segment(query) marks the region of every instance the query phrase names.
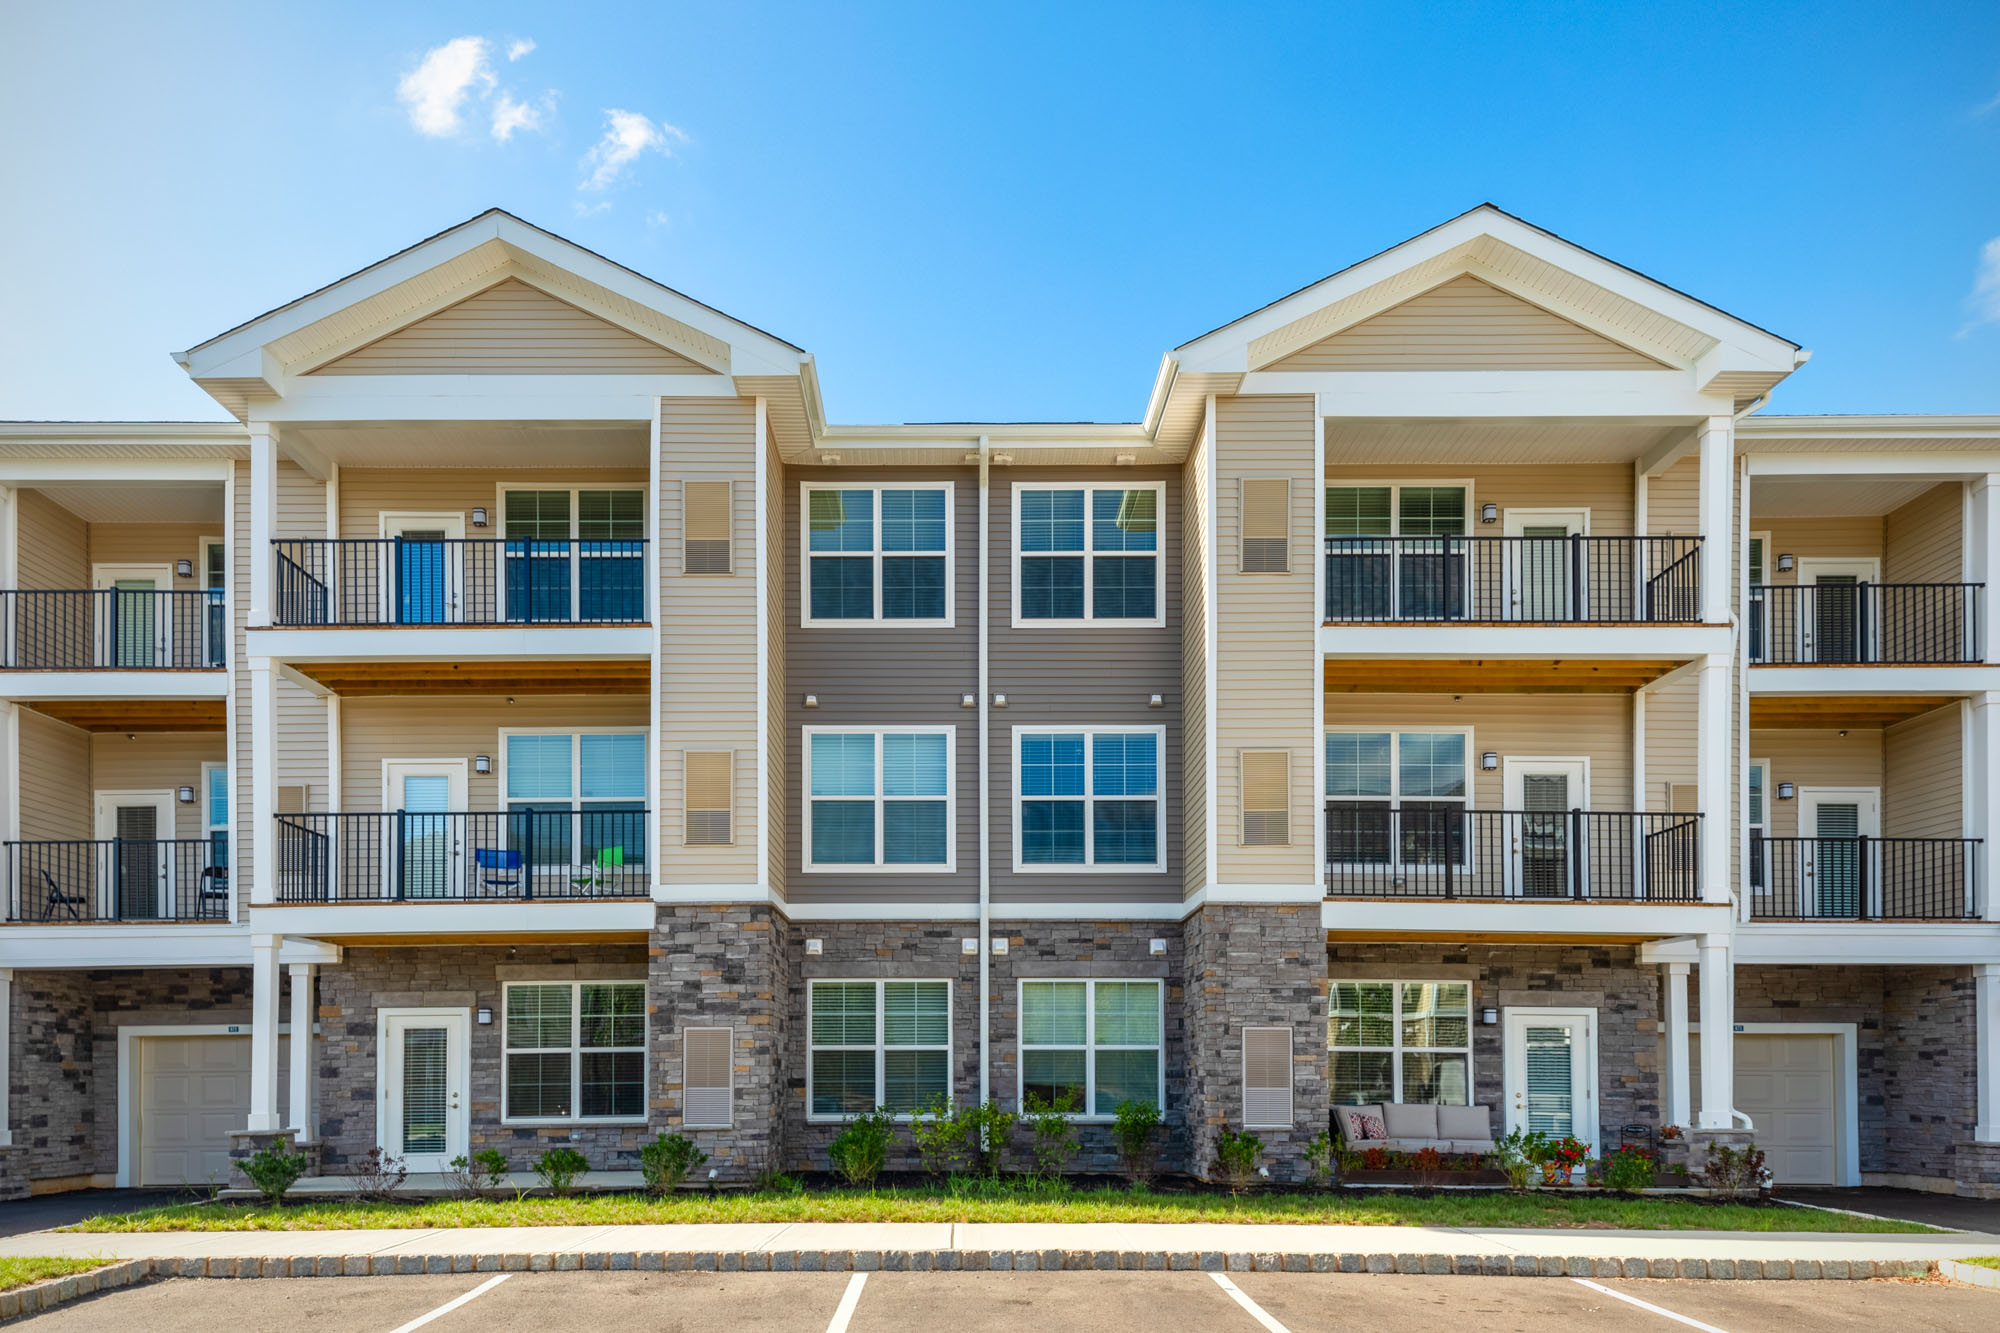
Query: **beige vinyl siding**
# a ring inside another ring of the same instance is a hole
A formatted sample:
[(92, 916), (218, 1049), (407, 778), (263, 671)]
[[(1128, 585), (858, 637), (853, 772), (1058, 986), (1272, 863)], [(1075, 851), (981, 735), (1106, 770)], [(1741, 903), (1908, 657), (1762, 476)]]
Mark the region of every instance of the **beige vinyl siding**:
[(512, 277), (345, 355), (312, 372), (325, 375), (462, 374), (707, 374), (710, 369)]
[[(90, 736), (91, 766), (91, 793), (114, 791), (175, 791), (173, 838), (202, 840), (207, 836), (205, 796), (201, 765), (226, 761), (227, 739), (222, 732), (202, 733), (142, 733), (130, 738), (122, 733), (95, 733)], [(184, 805), (178, 801), (177, 789), (182, 786), (195, 788), (196, 801)]]
[(1205, 423), (1197, 436), (1183, 470), (1185, 481), (1181, 511), (1181, 571), (1182, 603), (1180, 641), (1183, 728), (1181, 802), (1183, 825), (1183, 896), (1191, 896), (1207, 883), (1210, 864), (1206, 817), (1208, 785), (1211, 779), (1207, 750), (1208, 616), (1206, 578), (1209, 544), (1206, 521), (1209, 492), (1207, 468), (1211, 448)]
[(323, 698), (283, 677), (274, 682), (275, 715), (274, 729), (277, 781), (279, 785), (305, 787), (308, 811), (328, 810), (329, 780), (327, 742), (327, 703)]
[[(1316, 436), (1315, 401), (1307, 395), (1217, 399), (1215, 553), (1238, 550), (1241, 477), (1291, 477), (1294, 554), (1289, 575), (1241, 574), (1228, 559), (1217, 565), (1217, 816), (1216, 881), (1226, 884), (1317, 884), (1321, 873), (1313, 859), (1317, 801), (1310, 778), (1317, 739), (1315, 694), (1323, 688), (1316, 630), (1320, 617), (1315, 601), (1314, 554), (1321, 525), (1320, 489), (1313, 484)], [(1242, 846), (1241, 752), (1276, 749), (1292, 754), (1291, 843), (1285, 846)]]
[(1271, 371), (1663, 369), (1663, 364), (1469, 275), (1460, 276), (1263, 368)]
[(1883, 834), (1892, 837), (1965, 837), (1962, 791), (1962, 705), (1954, 702), (1890, 727), (1884, 731), (1884, 769)]
[(1780, 572), (1777, 568), (1778, 554), (1793, 554), (1797, 559), (1866, 558), (1880, 559), (1884, 553), (1884, 519), (1879, 516), (1850, 516), (1754, 519), (1751, 524), (1752, 531), (1770, 533), (1770, 545), (1765, 556), (1765, 578), (1771, 585), (1791, 585), (1799, 582), (1799, 570)]
[(1698, 455), (1689, 455), (1647, 481), (1648, 535), (1708, 536), (1700, 530), (1699, 495), (1700, 464)]
[[(1675, 785), (1698, 785), (1698, 682), (1692, 676), (1647, 690), (1646, 715), (1646, 780), (1638, 809), (1653, 811), (1670, 810), (1670, 788)], [(1712, 794), (1704, 792), (1700, 795), (1704, 811), (1708, 807)]]
[(1964, 484), (1949, 481), (1936, 486), (1888, 514), (1884, 521), (1884, 581), (1891, 583), (1957, 583), (1963, 579), (1962, 533)]
[[(1506, 757), (1585, 758), (1589, 763), (1591, 809), (1605, 811), (1632, 810), (1631, 717), (1628, 695), (1576, 695), (1572, 696), (1469, 694), (1463, 696), (1330, 693), (1326, 695), (1326, 725), (1329, 730), (1359, 728), (1394, 731), (1471, 728), (1472, 808), (1497, 810), (1505, 807), (1504, 766)], [(1479, 755), (1487, 750), (1502, 756), (1502, 766), (1489, 772), (1479, 769)]]
[(91, 734), (23, 707), (18, 709), (20, 732), (19, 786), (20, 790), (20, 839), (29, 841), (90, 839), (94, 834)]
[[(178, 591), (199, 591), (204, 578), (204, 557), (200, 547), (202, 537), (220, 537), (222, 524), (219, 519), (213, 524), (152, 524), (106, 523), (89, 525), (89, 549), (92, 566), (137, 564), (169, 566), (171, 588)], [(178, 560), (192, 561), (192, 575), (183, 578), (176, 571)]]
[(765, 442), (765, 491), (757, 501), (764, 506), (765, 544), (760, 556), (766, 574), (764, 615), (766, 640), (765, 718), (767, 861), (764, 870), (772, 892), (782, 900), (789, 891), (789, 842), (796, 828), (790, 808), (787, 755), (788, 707), (787, 637), (786, 524), (787, 500), (794, 487), (768, 431)]
[(20, 590), (79, 590), (91, 587), (89, 524), (37, 490), (24, 489), (17, 492), (18, 576)]
[[(1430, 464), (1330, 465), (1324, 472), (1328, 487), (1361, 482), (1433, 484), (1448, 481), (1469, 483), (1467, 535), (1500, 537), (1506, 530), (1506, 510), (1517, 508), (1588, 508), (1590, 534), (1597, 536), (1632, 536), (1634, 516), (1634, 474), (1628, 463), (1581, 464), (1486, 467)], [(1500, 507), (1500, 519), (1491, 525), (1479, 522), (1478, 506), (1491, 502)], [(1324, 533), (1323, 506), (1318, 531)]]
[(283, 538), (323, 537), (327, 535), (325, 483), (312, 477), (290, 459), (280, 458), (276, 478), (276, 507), (273, 517), (273, 536)]
[[(732, 498), (732, 575), (684, 576), (677, 558), (662, 567), (676, 570), (659, 578), (659, 732), (662, 816), (655, 825), (663, 852), (655, 862), (663, 883), (757, 885), (764, 870), (757, 863), (755, 751), (759, 718), (756, 646), (759, 608), (754, 593), (759, 557), (756, 540), (756, 425), (754, 399), (661, 399), (660, 447), (669, 472), (658, 497), (658, 536), (663, 551), (681, 549), (683, 481), (730, 481)], [(734, 765), (736, 838), (732, 846), (684, 847), (683, 751), (734, 750), (745, 758)]]
[[(395, 808), (382, 789), (384, 760), (464, 760), (467, 766), (467, 803), (472, 810), (498, 810), (502, 804), (501, 774), (503, 758), (499, 733), (503, 730), (570, 729), (617, 727), (644, 730), (648, 703), (645, 695), (521, 696), (512, 706), (493, 696), (376, 697), (344, 699), (342, 710), (342, 809), (354, 814)], [(480, 753), (493, 757), (493, 772), (483, 775), (471, 771), (471, 759)], [(658, 809), (649, 796), (648, 808)]]
[[(1864, 787), (1881, 789), (1884, 785), (1884, 734), (1880, 728), (1851, 728), (1843, 738), (1838, 729), (1752, 729), (1750, 758), (1770, 761), (1767, 773), (1767, 826), (1769, 837), (1799, 837), (1799, 800), (1782, 801), (1775, 798), (1778, 782), (1791, 782), (1799, 789), (1815, 787)], [(1888, 799), (1885, 792), (1883, 802), (1886, 833)]]
[[(343, 469), (339, 479), (339, 535), (347, 539), (381, 537), (381, 513), (459, 513), (467, 539), (498, 538), (504, 535), (501, 491), (579, 486), (584, 488), (646, 486), (650, 477), (647, 467), (575, 469), (558, 468), (478, 469), (391, 468)], [(489, 528), (476, 530), (471, 523), (470, 510), (476, 506), (489, 510)]]

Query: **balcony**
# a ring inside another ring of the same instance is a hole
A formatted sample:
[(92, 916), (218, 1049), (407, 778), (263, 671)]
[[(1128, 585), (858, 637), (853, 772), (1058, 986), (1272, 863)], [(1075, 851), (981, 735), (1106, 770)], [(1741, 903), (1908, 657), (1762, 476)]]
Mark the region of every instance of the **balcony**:
[(286, 627), (353, 626), (514, 626), (644, 624), (649, 619), (644, 602), (646, 543), (642, 540), (415, 539), (400, 537), (375, 539), (275, 539), (274, 624)]
[(1569, 624), (1584, 623), (1674, 624), (1700, 622), (1699, 537), (1474, 537), (1453, 535), (1422, 537), (1326, 537), (1326, 622), (1367, 623)]
[(226, 851), (222, 843), (203, 839), (114, 839), (98, 840), (5, 842), (8, 875), (7, 922), (41, 924), (226, 922), (229, 917), (230, 885)]
[(602, 808), (526, 807), (484, 812), (388, 812), (276, 815), (277, 901), (286, 904), (566, 901), (648, 898), (651, 878), (646, 863), (648, 811), (640, 806), (606, 804)]
[(1326, 804), (1328, 898), (1560, 902), (1700, 902), (1699, 863), (1701, 815), (1680, 813), (1572, 811), (1477, 810), (1446, 803), (1394, 805), (1337, 800)]
[(227, 610), (222, 590), (170, 591), (162, 590), (104, 589), (96, 590), (0, 590), (0, 669), (43, 671), (143, 670), (178, 671), (221, 669), (227, 636)]
[(1982, 584), (1879, 584), (1860, 582), (1757, 586), (1750, 589), (1749, 644), (1752, 664), (1813, 665), (1910, 665), (1978, 663)]
[(1978, 912), (1976, 885), (1980, 839), (1951, 838), (1815, 837), (1751, 837), (1751, 919), (1781, 921), (1941, 921), (1973, 919)]

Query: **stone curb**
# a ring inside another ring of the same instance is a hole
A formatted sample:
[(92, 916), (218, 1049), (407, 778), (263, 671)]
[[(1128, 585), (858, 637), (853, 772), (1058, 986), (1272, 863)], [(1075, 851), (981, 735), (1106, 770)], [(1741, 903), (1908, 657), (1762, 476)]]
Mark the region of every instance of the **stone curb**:
[(1949, 1260), (1940, 1260), (1938, 1266), (1940, 1275), (1949, 1279), (1977, 1286), (2000, 1289), (2000, 1270)]
[(142, 1259), (108, 1263), (105, 1267), (74, 1275), (43, 1281), (0, 1293), (0, 1321), (10, 1320), (40, 1312), (103, 1291), (126, 1287), (145, 1280), (154, 1274), (156, 1261)]

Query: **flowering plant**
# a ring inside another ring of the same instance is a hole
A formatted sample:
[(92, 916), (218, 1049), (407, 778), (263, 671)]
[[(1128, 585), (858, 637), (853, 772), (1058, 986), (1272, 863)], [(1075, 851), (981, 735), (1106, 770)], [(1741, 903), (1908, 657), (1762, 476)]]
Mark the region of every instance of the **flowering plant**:
[(1546, 1161), (1565, 1167), (1571, 1167), (1588, 1160), (1590, 1147), (1574, 1137), (1564, 1137), (1549, 1141), (1546, 1147)]

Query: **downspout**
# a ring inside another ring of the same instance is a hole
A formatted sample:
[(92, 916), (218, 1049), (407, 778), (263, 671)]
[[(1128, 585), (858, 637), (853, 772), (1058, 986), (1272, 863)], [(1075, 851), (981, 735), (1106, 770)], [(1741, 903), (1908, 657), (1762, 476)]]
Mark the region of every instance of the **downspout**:
[[(1747, 817), (1750, 746), (1748, 664), (1744, 657), (1743, 624), (1747, 616), (1750, 478), (1747, 457), (1736, 458), (1738, 493), (1731, 512), (1738, 558), (1737, 571), (1738, 597), (1730, 609), (1732, 671), (1736, 679), (1737, 779), (1737, 811)], [(1738, 917), (1747, 916), (1750, 899), (1750, 862), (1748, 837), (1738, 833)], [(1732, 929), (1732, 978), (1730, 1011), (1725, 1031), (1733, 1045), (1734, 1019), (1734, 954)], [(1732, 1104), (1731, 1117), (1743, 1130), (1755, 1130), (1753, 1119)], [(1766, 394), (1735, 415), (1736, 421), (1763, 404)]]
[(980, 435), (978, 442), (978, 609), (977, 666), (978, 838), (979, 1071), (978, 1076), (979, 1101), (982, 1106), (990, 1100), (990, 1029), (991, 921), (990, 792), (989, 663), (990, 607), (989, 476), (990, 460), (988, 436)]

